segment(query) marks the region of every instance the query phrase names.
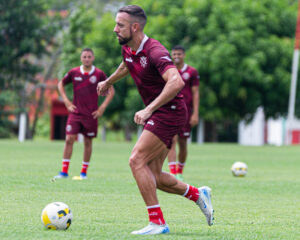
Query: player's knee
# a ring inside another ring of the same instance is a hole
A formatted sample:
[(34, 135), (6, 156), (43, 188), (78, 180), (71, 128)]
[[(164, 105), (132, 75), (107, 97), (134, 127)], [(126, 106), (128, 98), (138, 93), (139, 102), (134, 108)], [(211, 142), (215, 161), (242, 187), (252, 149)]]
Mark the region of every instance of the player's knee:
[(66, 140), (66, 144), (69, 145), (73, 145), (75, 141), (75, 137), (69, 136), (67, 136)]
[(143, 167), (142, 158), (141, 154), (137, 151), (134, 151), (131, 155), (129, 159), (129, 163), (130, 167), (133, 172), (136, 171), (142, 167)]
[(84, 143), (85, 148), (91, 148), (92, 146), (92, 140), (90, 139), (86, 139), (85, 138)]

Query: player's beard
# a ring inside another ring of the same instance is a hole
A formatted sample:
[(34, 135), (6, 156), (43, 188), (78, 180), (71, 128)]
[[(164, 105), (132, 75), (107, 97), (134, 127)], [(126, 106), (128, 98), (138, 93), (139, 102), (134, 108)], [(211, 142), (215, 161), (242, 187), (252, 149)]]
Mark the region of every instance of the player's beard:
[(128, 43), (128, 42), (132, 40), (132, 32), (130, 28), (130, 36), (126, 38), (124, 38), (118, 35), (119, 37), (119, 39), (118, 40), (120, 45), (124, 45)]

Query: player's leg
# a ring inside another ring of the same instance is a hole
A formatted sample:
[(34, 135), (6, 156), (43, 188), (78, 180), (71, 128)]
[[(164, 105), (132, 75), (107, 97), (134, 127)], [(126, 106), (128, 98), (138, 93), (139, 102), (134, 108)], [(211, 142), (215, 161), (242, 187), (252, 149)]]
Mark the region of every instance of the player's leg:
[(156, 190), (156, 181), (154, 175), (149, 167), (149, 163), (150, 163), (159, 157), (159, 158), (167, 156), (167, 150), (165, 144), (158, 139), (154, 134), (144, 129), (132, 152), (129, 162), (131, 170), (136, 181), (141, 194), (147, 207), (149, 218), (149, 222), (150, 222), (148, 226), (140, 230), (132, 232), (132, 234), (158, 234), (165, 233), (169, 232), (169, 229), (165, 222), (157, 197)]
[(188, 199), (193, 201), (198, 205), (205, 216), (207, 221), (208, 225), (213, 225), (213, 209), (211, 201), (211, 189), (205, 186), (200, 188), (195, 187), (182, 182), (177, 179), (172, 175), (166, 172), (162, 172), (162, 168), (165, 158), (167, 154), (167, 150), (161, 152), (161, 154), (157, 156), (157, 159), (150, 162), (149, 167), (155, 178), (157, 188), (163, 191), (170, 193), (181, 195)]
[(66, 137), (64, 149), (63, 154), (62, 165), (62, 169), (57, 176), (53, 177), (56, 179), (69, 177), (68, 176), (68, 172), (70, 161), (72, 155), (73, 147), (74, 142), (76, 141), (77, 135), (71, 134), (67, 134)]
[(97, 119), (89, 118), (84, 118), (86, 119), (81, 119), (80, 123), (81, 125), (81, 132), (84, 136), (84, 149), (82, 167), (81, 169), (80, 176), (75, 176), (71, 179), (76, 180), (80, 180), (87, 179), (87, 170), (89, 166), (90, 161), (92, 152), (92, 139), (97, 136), (98, 121)]
[(176, 149), (177, 135), (176, 135), (173, 137), (171, 149), (169, 150), (168, 157), (168, 162), (169, 170), (171, 174), (176, 175)]
[(183, 181), (183, 176), (182, 178), (183, 171), (185, 164), (187, 156), (187, 138), (185, 137), (178, 137), (179, 152), (178, 153), (178, 161), (176, 174), (177, 178), (181, 181)]
[(80, 175), (82, 178), (86, 178), (88, 166), (89, 166), (91, 156), (92, 152), (92, 138), (86, 137), (84, 137), (84, 153), (83, 158), (82, 167)]

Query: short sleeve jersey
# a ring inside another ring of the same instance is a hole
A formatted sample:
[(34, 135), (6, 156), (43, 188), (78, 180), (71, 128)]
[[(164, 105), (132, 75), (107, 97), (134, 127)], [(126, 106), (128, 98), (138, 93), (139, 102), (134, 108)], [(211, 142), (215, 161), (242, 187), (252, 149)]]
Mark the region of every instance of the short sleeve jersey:
[(73, 103), (77, 108), (75, 113), (72, 113), (77, 115), (82, 116), (92, 117), (92, 112), (96, 111), (98, 107), (98, 103), (97, 86), (98, 82), (104, 81), (107, 77), (103, 71), (93, 66), (89, 73), (84, 73), (82, 66), (71, 69), (67, 74), (66, 74), (62, 80), (64, 86), (65, 85), (71, 83), (73, 84)]
[(197, 86), (199, 86), (199, 80), (200, 78), (198, 73), (196, 69), (186, 64), (185, 63), (183, 67), (179, 72), (182, 78), (185, 83), (185, 85), (181, 92), (183, 95), (184, 100), (187, 106), (189, 112), (191, 112), (193, 108), (193, 100), (192, 87)]
[[(154, 39), (148, 38), (146, 34), (139, 48), (136, 52), (133, 52), (129, 46), (123, 45), (122, 50), (123, 60), (127, 67), (137, 87), (143, 101), (146, 106), (150, 104), (155, 98), (157, 98), (162, 91), (166, 83), (162, 76), (168, 69), (172, 68), (176, 68), (171, 59), (169, 53), (163, 45), (158, 41)], [(160, 108), (168, 108), (173, 105), (184, 104), (182, 99), (183, 98), (181, 94), (177, 94), (177, 96), (168, 103)]]

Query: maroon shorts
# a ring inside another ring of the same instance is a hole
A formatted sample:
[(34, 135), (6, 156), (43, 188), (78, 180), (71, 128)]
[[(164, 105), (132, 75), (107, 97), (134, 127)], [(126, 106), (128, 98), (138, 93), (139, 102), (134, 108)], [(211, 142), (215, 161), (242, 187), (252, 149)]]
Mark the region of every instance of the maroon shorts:
[(172, 140), (174, 136), (180, 133), (182, 129), (185, 125), (187, 120), (187, 113), (185, 104), (181, 106), (175, 106), (164, 107), (157, 110), (152, 115), (147, 121), (143, 129), (150, 131), (154, 134), (170, 149), (172, 145)]
[(79, 133), (82, 133), (85, 137), (92, 138), (96, 137), (97, 136), (98, 124), (98, 119), (93, 119), (95, 118), (89, 117), (80, 116), (73, 114), (69, 114), (66, 126), (66, 134), (71, 135), (75, 135)]

